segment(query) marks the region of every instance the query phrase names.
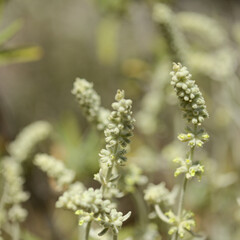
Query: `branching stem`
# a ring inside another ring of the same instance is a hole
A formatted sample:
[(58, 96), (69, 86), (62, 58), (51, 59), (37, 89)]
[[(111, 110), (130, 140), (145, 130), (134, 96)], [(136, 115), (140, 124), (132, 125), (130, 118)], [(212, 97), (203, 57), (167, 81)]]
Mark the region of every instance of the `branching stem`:
[(159, 206), (160, 205), (155, 205), (154, 208), (155, 206), (155, 210), (159, 218), (163, 221), (169, 224), (169, 218), (164, 214)]

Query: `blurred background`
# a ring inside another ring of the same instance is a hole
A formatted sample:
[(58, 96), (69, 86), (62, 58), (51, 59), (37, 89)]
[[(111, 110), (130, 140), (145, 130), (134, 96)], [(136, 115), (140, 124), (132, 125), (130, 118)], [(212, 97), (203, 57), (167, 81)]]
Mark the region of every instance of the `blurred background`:
[[(210, 136), (210, 141), (203, 150), (196, 154), (198, 160), (204, 160), (206, 172), (201, 182), (191, 182), (186, 199), (186, 207), (196, 213), (197, 229), (202, 230), (213, 240), (240, 239), (240, 208), (236, 200), (240, 195), (239, 183), (240, 165), (239, 153), (240, 135), (240, 69), (239, 65), (240, 35), (240, 2), (236, 0), (201, 0), (197, 1), (155, 0), (53, 0), (49, 1), (17, 0), (1, 1), (0, 56), (0, 155), (5, 155), (7, 145), (23, 127), (36, 120), (48, 120), (53, 126), (55, 134), (49, 151), (64, 160), (68, 167), (76, 170), (79, 178), (88, 186), (96, 186), (91, 177), (98, 171), (98, 153), (103, 143), (103, 135), (89, 125), (81, 113), (79, 106), (71, 92), (73, 82), (77, 76), (93, 82), (96, 90), (102, 98), (102, 106), (110, 108), (117, 88), (124, 89), (127, 97), (133, 99), (136, 128), (129, 156), (129, 162), (134, 163), (143, 169), (151, 182), (165, 181), (170, 189), (179, 180), (173, 178), (174, 166), (171, 160), (186, 150), (176, 141), (177, 135), (184, 130), (184, 125), (175, 95), (169, 83), (172, 61), (180, 61), (187, 66), (200, 87), (206, 100), (210, 117), (204, 124)], [(53, 209), (57, 195), (49, 186), (46, 178), (40, 176), (44, 181), (26, 205), (29, 211), (29, 216), (25, 225), (27, 229), (25, 239), (66, 239), (75, 239), (76, 221), (69, 213)], [(31, 168), (26, 174), (28, 191), (34, 192), (34, 174), (42, 174)], [(163, 4), (161, 15), (153, 18), (153, 5), (159, 2)], [(122, 203), (122, 208), (128, 210), (135, 207), (129, 195)], [(127, 229), (131, 229), (138, 219), (135, 211)], [(64, 217), (69, 220), (61, 222)]]

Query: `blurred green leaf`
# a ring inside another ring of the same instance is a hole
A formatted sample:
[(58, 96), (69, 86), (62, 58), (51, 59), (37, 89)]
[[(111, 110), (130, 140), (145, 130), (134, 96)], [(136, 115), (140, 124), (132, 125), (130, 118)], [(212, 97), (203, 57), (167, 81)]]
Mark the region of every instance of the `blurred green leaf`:
[(20, 19), (19, 19), (15, 21), (11, 24), (2, 30), (1, 29), (0, 36), (0, 45), (4, 44), (5, 43), (9, 40), (21, 29), (23, 25), (23, 21)]
[(31, 61), (35, 61), (40, 59), (43, 53), (42, 48), (41, 48), (37, 46), (34, 46), (30, 47), (25, 47), (13, 49), (4, 50), (0, 51), (0, 65), (5, 65), (15, 63), (27, 62)]

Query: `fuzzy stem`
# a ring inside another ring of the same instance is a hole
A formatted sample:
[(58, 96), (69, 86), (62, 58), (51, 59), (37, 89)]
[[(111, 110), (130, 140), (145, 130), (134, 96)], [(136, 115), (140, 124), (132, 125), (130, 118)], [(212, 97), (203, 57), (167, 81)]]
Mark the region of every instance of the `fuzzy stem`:
[(186, 189), (188, 179), (185, 177), (183, 182), (180, 194), (180, 196), (178, 208), (178, 215), (179, 219), (181, 217), (182, 209), (183, 209), (184, 197)]
[(136, 204), (138, 216), (139, 223), (139, 227), (142, 233), (143, 232), (145, 231), (148, 220), (147, 214), (148, 215), (145, 203), (141, 194), (140, 190), (137, 188), (132, 194), (134, 200)]
[[(180, 218), (181, 220), (181, 216), (184, 202), (184, 197), (186, 190), (188, 179), (185, 177), (183, 182), (180, 194), (179, 203), (177, 212), (179, 220)], [(191, 147), (189, 153), (189, 158), (193, 163), (193, 159), (195, 147)], [(177, 240), (178, 238), (178, 232), (177, 232), (173, 235), (172, 240)], [(196, 134), (197, 129), (197, 125), (195, 125), (194, 127), (194, 131)]]
[(87, 223), (85, 234), (85, 240), (88, 240), (89, 239), (89, 235), (91, 226), (91, 221)]
[[(112, 165), (112, 166), (108, 168), (106, 175), (106, 179), (104, 180), (106, 180), (106, 184), (107, 184), (112, 174), (112, 171), (114, 167), (114, 161)], [(114, 148), (113, 153), (113, 154), (115, 158), (118, 148), (118, 144), (119, 144), (117, 140), (117, 143)], [(103, 197), (106, 190), (106, 185), (102, 185), (102, 193)], [(120, 136), (120, 133), (119, 134)]]
[(160, 205), (155, 205), (154, 208), (155, 206), (155, 210), (159, 218), (163, 221), (169, 224), (169, 220), (167, 216), (165, 215), (164, 214), (159, 206)]
[(19, 240), (20, 238), (20, 231), (19, 224), (17, 223), (13, 223), (12, 226), (12, 240)]

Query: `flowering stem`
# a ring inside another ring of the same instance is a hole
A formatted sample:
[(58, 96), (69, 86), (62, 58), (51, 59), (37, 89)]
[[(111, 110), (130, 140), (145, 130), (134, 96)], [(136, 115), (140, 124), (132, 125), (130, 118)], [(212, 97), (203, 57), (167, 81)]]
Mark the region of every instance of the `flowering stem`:
[[(106, 185), (111, 177), (113, 168), (114, 168), (114, 162), (113, 162), (111, 167), (108, 168), (106, 175), (106, 180), (105, 178), (106, 182), (105, 185), (102, 186), (102, 191), (103, 197), (106, 189)], [(114, 159), (116, 156), (116, 155), (118, 148), (118, 140), (117, 138), (117, 142), (114, 148), (113, 153)], [(120, 136), (120, 133), (119, 134)]]
[[(178, 218), (181, 219), (181, 217), (184, 201), (184, 197), (186, 190), (188, 179), (185, 177), (183, 182), (180, 194), (179, 205), (178, 204), (178, 209), (177, 214), (178, 212)], [(191, 148), (189, 152), (189, 158), (193, 163), (193, 159), (195, 147), (191, 147)], [(177, 232), (173, 235), (172, 240), (177, 240), (178, 238), (178, 232)], [(197, 129), (197, 125), (195, 125), (194, 127), (194, 131), (195, 133)]]
[(182, 209), (183, 209), (184, 197), (186, 189), (188, 179), (185, 177), (183, 183), (180, 194), (180, 196), (178, 208), (178, 215), (179, 219), (181, 217)]
[(113, 240), (118, 240), (118, 234), (114, 233), (113, 236)]
[(159, 206), (159, 205), (156, 204), (154, 207), (155, 207), (155, 210), (159, 218), (163, 221), (169, 224), (169, 220), (167, 216), (165, 215), (164, 214)]
[(12, 228), (12, 240), (19, 240), (20, 238), (20, 231), (19, 224), (17, 223), (13, 223)]
[(90, 221), (87, 223), (85, 235), (85, 240), (88, 240), (91, 226), (91, 221)]

